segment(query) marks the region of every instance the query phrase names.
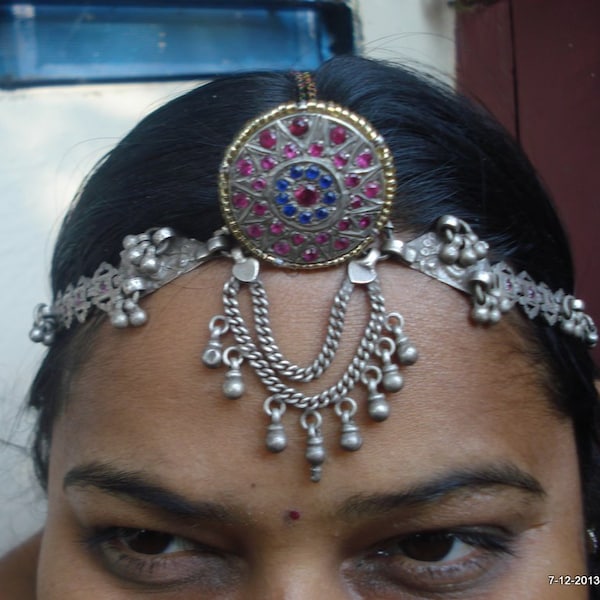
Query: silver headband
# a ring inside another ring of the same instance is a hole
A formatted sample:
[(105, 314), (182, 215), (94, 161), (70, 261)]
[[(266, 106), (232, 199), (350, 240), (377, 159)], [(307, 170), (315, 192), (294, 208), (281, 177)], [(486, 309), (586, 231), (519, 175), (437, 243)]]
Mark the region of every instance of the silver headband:
[[(219, 176), (220, 205), (226, 225), (205, 242), (179, 236), (171, 228), (158, 228), (124, 238), (119, 265), (101, 264), (92, 277), (84, 277), (58, 294), (52, 306), (38, 305), (30, 338), (51, 345), (58, 331), (83, 322), (95, 311), (106, 312), (115, 327), (140, 326), (148, 320), (140, 299), (212, 259), (225, 256), (232, 260), (232, 273), (223, 290), (223, 314), (212, 317), (203, 362), (207, 368), (227, 367), (223, 389), (226, 398), (237, 399), (245, 393), (241, 365), (247, 362), (266, 388), (264, 410), (268, 418), (266, 445), (273, 452), (281, 452), (287, 444), (282, 418), (288, 407), (301, 410), (300, 423), (307, 436), (306, 456), (313, 481), (319, 481), (326, 455), (321, 429), (323, 409), (332, 406), (341, 423), (341, 447), (352, 452), (361, 448), (362, 439), (354, 417), (359, 407), (351, 395), (357, 384), (367, 388), (367, 412), (374, 421), (385, 421), (390, 411), (387, 395), (403, 388), (403, 368), (416, 362), (419, 354), (404, 331), (404, 319), (398, 311), (387, 312), (376, 269), (380, 260), (391, 259), (470, 295), (474, 322), (492, 325), (517, 304), (529, 319), (539, 318), (590, 345), (597, 343), (598, 333), (581, 300), (534, 280), (525, 272), (516, 273), (506, 262), (489, 263), (487, 246), (464, 221), (448, 215), (440, 218), (432, 231), (407, 242), (396, 238), (389, 218), (396, 188), (393, 158), (381, 135), (364, 119), (340, 106), (309, 99), (282, 105), (249, 123), (226, 151)], [(262, 262), (288, 269), (311, 270), (345, 264), (347, 276), (332, 302), (327, 331), (321, 348), (311, 365), (302, 367), (287, 360), (279, 349), (269, 323), (269, 302), (259, 274)], [(312, 396), (302, 393), (300, 385), (321, 378), (334, 360), (345, 323), (347, 303), (355, 289), (363, 290), (370, 302), (369, 318), (356, 351), (343, 373), (333, 385)], [(247, 287), (252, 299), (253, 324), (249, 325), (239, 309), (238, 294)], [(229, 335), (234, 342), (223, 347)]]

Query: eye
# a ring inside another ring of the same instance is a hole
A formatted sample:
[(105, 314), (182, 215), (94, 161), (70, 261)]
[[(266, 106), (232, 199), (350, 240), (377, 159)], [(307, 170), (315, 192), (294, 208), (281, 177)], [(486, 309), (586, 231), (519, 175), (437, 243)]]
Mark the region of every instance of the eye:
[(413, 592), (432, 594), (453, 593), (461, 591), (476, 591), (479, 586), (499, 572), (513, 553), (513, 546), (516, 541), (515, 536), (497, 528), (473, 528), (467, 529), (422, 532), (391, 539), (375, 546), (368, 554), (364, 563), (369, 581), (377, 582), (395, 590), (404, 589)]
[(445, 532), (434, 532), (430, 533), (417, 534), (394, 542), (388, 547), (377, 551), (380, 556), (387, 556), (395, 553), (400, 554), (416, 561), (425, 562), (432, 562), (449, 561), (457, 559), (467, 555), (473, 551), (473, 547), (469, 544), (462, 540), (454, 534)]
[(114, 542), (118, 543), (136, 553), (147, 555), (153, 555), (170, 554), (183, 551), (195, 549), (195, 545), (188, 540), (165, 533), (142, 529), (138, 530), (134, 529), (119, 529), (114, 532)]
[(97, 531), (85, 540), (85, 544), (97, 558), (100, 566), (119, 579), (145, 586), (164, 587), (192, 584), (199, 590), (203, 590), (207, 593), (223, 589), (234, 581), (239, 565), (235, 558), (215, 548), (166, 532), (144, 529), (113, 527)]

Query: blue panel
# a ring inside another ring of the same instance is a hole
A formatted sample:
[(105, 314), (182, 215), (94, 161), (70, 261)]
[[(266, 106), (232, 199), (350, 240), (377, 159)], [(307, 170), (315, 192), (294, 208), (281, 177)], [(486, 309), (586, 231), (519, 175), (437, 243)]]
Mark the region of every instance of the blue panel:
[(338, 2), (224, 2), (217, 3), (187, 2), (185, 6), (169, 6), (111, 3), (80, 6), (74, 3), (41, 2), (34, 4), (13, 4), (0, 9), (0, 84), (4, 88), (55, 83), (156, 80), (194, 78), (248, 70), (312, 69), (334, 54), (353, 51), (352, 19), (346, 4)]

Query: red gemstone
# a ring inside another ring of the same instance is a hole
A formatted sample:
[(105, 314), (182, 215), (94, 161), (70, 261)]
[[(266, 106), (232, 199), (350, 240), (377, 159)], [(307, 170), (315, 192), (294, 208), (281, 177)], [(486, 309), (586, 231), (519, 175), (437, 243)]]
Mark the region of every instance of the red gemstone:
[(334, 165), (339, 169), (343, 168), (347, 163), (349, 158), (348, 155), (336, 154), (333, 158)]
[(261, 237), (263, 233), (263, 229), (261, 225), (257, 224), (250, 224), (247, 229), (247, 233), (250, 237), (255, 238), (259, 238)]
[(273, 244), (273, 249), (276, 254), (281, 255), (287, 255), (290, 251), (291, 249), (290, 244), (282, 240), (279, 241), (275, 242), (274, 246)]
[(338, 227), (340, 231), (347, 231), (351, 226), (351, 222), (347, 219), (343, 219), (338, 223)]
[(277, 144), (277, 139), (275, 133), (270, 130), (263, 130), (259, 135), (259, 142), (262, 147), (267, 149), (271, 149)]
[(335, 240), (334, 244), (334, 248), (337, 250), (345, 250), (349, 247), (350, 243), (349, 239), (347, 238), (339, 238)]
[(263, 158), (262, 158), (260, 163), (263, 170), (268, 171), (275, 167), (277, 163), (275, 159), (271, 157), (265, 157)]
[(311, 262), (315, 261), (318, 258), (319, 254), (319, 250), (313, 247), (309, 247), (311, 248), (307, 248), (302, 254), (302, 257), (305, 262)]
[(254, 172), (254, 168), (253, 163), (246, 159), (242, 159), (237, 162), (237, 169), (239, 173), (243, 176), (249, 176)]
[(253, 211), (255, 215), (259, 216), (263, 216), (266, 214), (267, 210), (267, 206), (264, 204), (255, 204), (253, 208)]
[(299, 233), (295, 233), (292, 237), (292, 240), (293, 244), (297, 246), (301, 244), (306, 240), (305, 236)]
[(365, 195), (369, 198), (374, 198), (378, 195), (380, 190), (380, 186), (379, 183), (375, 182), (369, 182), (371, 183), (367, 183), (364, 189)]
[(309, 128), (309, 124), (307, 119), (303, 117), (297, 117), (293, 119), (289, 127), (291, 134), (298, 137), (303, 135), (307, 132)]
[(271, 233), (275, 235), (279, 235), (283, 233), (285, 229), (285, 228), (284, 224), (278, 221), (274, 221), (270, 226), (270, 229)]
[(347, 133), (346, 129), (342, 126), (339, 125), (330, 130), (330, 139), (333, 143), (337, 145), (341, 144), (346, 141), (347, 137)]
[(233, 204), (236, 208), (241, 209), (246, 208), (249, 204), (249, 197), (239, 191), (238, 193), (234, 194), (233, 199), (232, 197)]
[(315, 237), (315, 242), (320, 245), (325, 244), (329, 239), (329, 234), (326, 232), (320, 232), (322, 233), (318, 233)]
[(362, 229), (368, 228), (371, 223), (371, 218), (368, 216), (364, 216), (362, 217), (361, 217), (358, 223), (359, 227)]
[(314, 157), (320, 157), (322, 154), (324, 150), (324, 146), (322, 142), (315, 142), (317, 143), (312, 143), (309, 147), (309, 154)]
[(358, 167), (362, 168), (366, 168), (370, 167), (372, 163), (373, 157), (370, 151), (364, 151), (358, 155), (355, 162)]
[(356, 187), (360, 182), (361, 181), (359, 175), (353, 173), (348, 175), (347, 175), (344, 181), (345, 181), (346, 186), (350, 188)]
[(356, 195), (351, 198), (351, 202), (350, 204), (351, 208), (356, 209), (361, 208), (363, 204), (363, 201), (361, 197), (357, 195)]
[(287, 159), (292, 159), (299, 155), (299, 150), (297, 146), (294, 144), (287, 144), (284, 148), (283, 152)]
[(319, 194), (317, 190), (312, 186), (301, 186), (295, 190), (294, 193), (299, 205), (305, 207), (311, 206), (317, 203), (319, 198)]
[(267, 184), (265, 179), (261, 178), (259, 178), (252, 182), (252, 188), (257, 191), (261, 191), (265, 189)]

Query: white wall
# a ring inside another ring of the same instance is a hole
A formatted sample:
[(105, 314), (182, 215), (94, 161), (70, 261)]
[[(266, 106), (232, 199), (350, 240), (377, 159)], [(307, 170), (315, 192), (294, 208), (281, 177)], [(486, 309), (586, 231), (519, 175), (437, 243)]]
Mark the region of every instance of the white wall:
[[(32, 416), (21, 412), (27, 388), (43, 350), (29, 341), (27, 336), (35, 303), (49, 299), (47, 275), (52, 246), (62, 216), (82, 179), (98, 159), (143, 116), (164, 102), (188, 89), (194, 84), (166, 84), (71, 87), (57, 87), (0, 93), (0, 279), (2, 290), (0, 301), (0, 437), (6, 444), (0, 443), (0, 554), (41, 525), (44, 517), (43, 496), (34, 481), (27, 452)], [(381, 59), (417, 63), (452, 79), (454, 72), (454, 15), (445, 0), (354, 0), (363, 36), (362, 49), (365, 54)]]

